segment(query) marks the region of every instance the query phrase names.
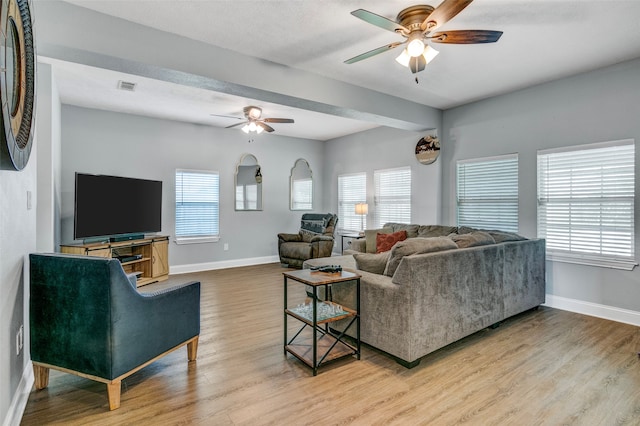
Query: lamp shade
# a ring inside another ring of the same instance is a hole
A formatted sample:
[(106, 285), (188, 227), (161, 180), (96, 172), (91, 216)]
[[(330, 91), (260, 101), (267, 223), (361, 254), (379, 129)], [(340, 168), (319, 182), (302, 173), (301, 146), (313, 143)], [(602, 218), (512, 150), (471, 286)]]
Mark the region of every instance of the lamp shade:
[(355, 206), (355, 214), (360, 215), (364, 215), (368, 214), (368, 204), (364, 203), (357, 203)]

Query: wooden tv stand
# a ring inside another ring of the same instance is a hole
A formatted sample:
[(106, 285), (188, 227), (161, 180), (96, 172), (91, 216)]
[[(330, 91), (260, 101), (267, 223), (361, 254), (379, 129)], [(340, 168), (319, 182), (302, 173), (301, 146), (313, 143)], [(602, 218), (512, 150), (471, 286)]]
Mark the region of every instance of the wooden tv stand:
[(130, 258), (122, 261), (123, 270), (127, 273), (139, 273), (136, 287), (168, 279), (169, 270), (168, 255), (168, 247), (169, 241), (168, 236), (149, 236), (142, 239), (114, 242), (105, 242), (82, 244), (73, 244), (61, 245), (61, 253), (111, 258)]

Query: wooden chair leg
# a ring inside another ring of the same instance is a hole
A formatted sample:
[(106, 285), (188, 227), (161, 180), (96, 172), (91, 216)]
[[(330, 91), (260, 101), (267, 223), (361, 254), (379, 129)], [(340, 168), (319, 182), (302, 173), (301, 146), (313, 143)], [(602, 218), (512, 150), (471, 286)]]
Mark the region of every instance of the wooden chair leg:
[(187, 350), (188, 360), (191, 361), (195, 361), (197, 356), (198, 342), (199, 337), (196, 337), (196, 338), (187, 344)]
[(50, 369), (39, 365), (33, 364), (34, 375), (35, 387), (38, 390), (44, 389), (48, 386), (49, 376)]
[(121, 391), (121, 381), (117, 380), (119, 381), (114, 381), (110, 383), (107, 383), (107, 389), (109, 404), (109, 409), (114, 410), (120, 407)]

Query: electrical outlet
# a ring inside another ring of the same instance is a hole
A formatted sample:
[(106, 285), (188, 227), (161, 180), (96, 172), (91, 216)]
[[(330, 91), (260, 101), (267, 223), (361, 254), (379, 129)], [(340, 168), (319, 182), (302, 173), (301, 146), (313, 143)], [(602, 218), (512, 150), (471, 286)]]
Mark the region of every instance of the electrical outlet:
[(16, 355), (19, 356), (24, 344), (24, 327), (25, 326), (21, 325), (16, 335)]
[(229, 244), (227, 243), (225, 243), (223, 249), (224, 247), (224, 251), (228, 251), (229, 249)]

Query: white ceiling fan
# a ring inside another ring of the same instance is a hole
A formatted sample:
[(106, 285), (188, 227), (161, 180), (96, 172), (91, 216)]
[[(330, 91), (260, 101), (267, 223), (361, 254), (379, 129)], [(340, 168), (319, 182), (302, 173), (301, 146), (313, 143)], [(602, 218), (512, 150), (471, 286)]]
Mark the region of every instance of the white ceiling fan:
[(262, 118), (262, 109), (256, 106), (248, 106), (243, 109), (244, 117), (240, 117), (221, 115), (211, 114), (212, 116), (216, 116), (244, 120), (242, 122), (225, 127), (228, 128), (233, 128), (239, 126), (243, 126), (242, 129), (245, 133), (255, 132), (259, 134), (264, 131), (273, 132), (275, 129), (266, 123), (294, 123), (294, 120), (289, 118)]

